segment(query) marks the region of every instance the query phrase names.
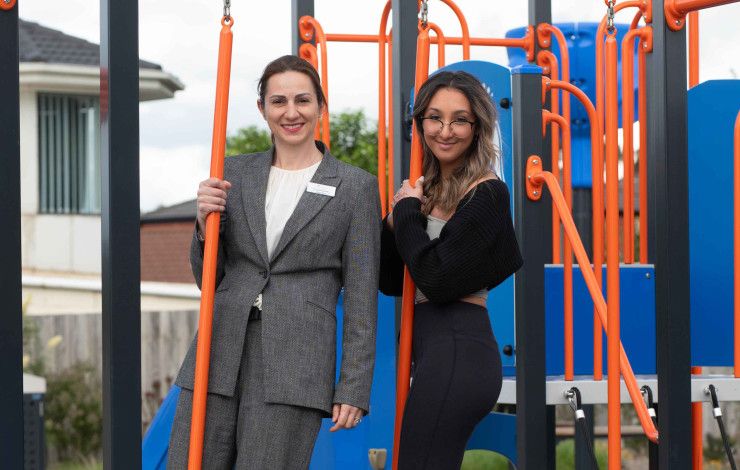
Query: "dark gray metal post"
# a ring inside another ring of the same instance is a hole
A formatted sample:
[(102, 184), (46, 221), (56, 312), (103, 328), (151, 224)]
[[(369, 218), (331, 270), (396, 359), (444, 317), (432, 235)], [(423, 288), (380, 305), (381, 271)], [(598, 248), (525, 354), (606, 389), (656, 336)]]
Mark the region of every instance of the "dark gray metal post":
[[(535, 35), (537, 26), (541, 23), (552, 23), (551, 0), (528, 0), (528, 18), (529, 24), (535, 28)], [(555, 468), (555, 458), (554, 460), (556, 442), (555, 429), (555, 411), (554, 407), (548, 407), (548, 419), (546, 428), (547, 434), (547, 440), (546, 440), (549, 470)], [(547, 126), (547, 132), (542, 141), (543, 150), (540, 154), (549, 166), (551, 160), (550, 156), (551, 142), (552, 141), (551, 126)], [(550, 100), (550, 94), (548, 93), (545, 98), (545, 102), (542, 107), (549, 109), (551, 105)], [(535, 39), (535, 57), (541, 49)], [(546, 262), (552, 262), (552, 256), (549, 255)], [(576, 436), (576, 443), (580, 439)]]
[(298, 28), (298, 20), (303, 16), (307, 15), (314, 16), (314, 0), (291, 0), (291, 11), (292, 51), (292, 55), (298, 55), (299, 49), (303, 42), (300, 36)]
[(417, 18), (417, 2), (405, 0), (392, 0), (393, 43), (392, 48), (393, 79), (392, 88), (394, 106), (392, 110), (394, 123), (393, 133), (395, 137), (393, 150), (394, 156), (395, 187), (399, 188), (402, 180), (408, 178), (410, 166), (410, 148), (411, 150), (409, 119), (410, 115), (409, 104), (415, 80), (416, 44), (418, 19)]
[(19, 102), (19, 52), (18, 5), (12, 10), (0, 10), (0, 96), (0, 186), (4, 195), (0, 198), (0, 220), (4, 220), (4, 227), (0, 232), (0, 246), (3, 252), (0, 267), (0, 296), (3, 304), (0, 310), (0, 401), (0, 461), (3, 468), (23, 468), (24, 445), (23, 432), (22, 329), (21, 267), (20, 157)]
[[(544, 191), (540, 201), (530, 201), (525, 194), (526, 162), (530, 155), (543, 155), (541, 132), (541, 68), (534, 66), (525, 66), (513, 70), (512, 83), (513, 127), (513, 172), (512, 192), (514, 196), (515, 228), (525, 263), (515, 276), (516, 363), (517, 441), (518, 468), (526, 470), (540, 470), (554, 468), (554, 462), (550, 462), (548, 439), (548, 413), (545, 388), (545, 337), (544, 266), (551, 259), (551, 202), (548, 190)], [(542, 159), (546, 169), (549, 159)]]
[(653, 52), (647, 56), (648, 91), (648, 154), (649, 252), (655, 265), (656, 315), (656, 361), (659, 395), (658, 411), (660, 440), (658, 452), (659, 468), (675, 470), (687, 469), (691, 467), (690, 353), (689, 236), (687, 220), (688, 211), (687, 98), (686, 67), (687, 56), (685, 29), (675, 33), (666, 27), (662, 0), (653, 2)]
[(140, 277), (139, 126), (138, 1), (119, 2), (114, 0), (101, 0), (101, 43), (100, 52), (101, 74), (101, 156), (102, 190), (102, 324), (103, 368), (103, 455), (105, 469), (141, 469)]

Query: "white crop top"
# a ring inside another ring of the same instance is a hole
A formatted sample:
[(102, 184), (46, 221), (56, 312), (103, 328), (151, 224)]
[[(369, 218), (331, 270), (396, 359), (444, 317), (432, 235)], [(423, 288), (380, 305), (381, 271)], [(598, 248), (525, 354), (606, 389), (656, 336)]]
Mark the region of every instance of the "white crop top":
[[(427, 214), (427, 224), (426, 231), (431, 240), (438, 238), (446, 222), (446, 221)], [(415, 295), (415, 303), (419, 303), (428, 301), (425, 295), (417, 288)], [(487, 299), (488, 293), (487, 289), (482, 289), (471, 294), (473, 296)]]

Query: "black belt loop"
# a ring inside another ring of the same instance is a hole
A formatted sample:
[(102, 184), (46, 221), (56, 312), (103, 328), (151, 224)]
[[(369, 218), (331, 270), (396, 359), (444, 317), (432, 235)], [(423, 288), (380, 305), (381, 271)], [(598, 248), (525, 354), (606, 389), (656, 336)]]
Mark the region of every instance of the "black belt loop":
[(248, 320), (250, 321), (255, 320), (260, 320), (261, 318), (262, 312), (258, 307), (254, 306), (252, 306), (249, 312)]

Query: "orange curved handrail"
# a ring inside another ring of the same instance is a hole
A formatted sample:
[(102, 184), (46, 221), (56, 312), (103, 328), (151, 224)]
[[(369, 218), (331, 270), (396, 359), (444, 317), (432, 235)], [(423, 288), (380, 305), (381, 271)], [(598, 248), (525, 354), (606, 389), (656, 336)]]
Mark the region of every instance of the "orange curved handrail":
[(736, 378), (740, 378), (740, 111), (736, 118), (734, 129), (734, 374)]
[[(212, 326), (215, 291), (220, 219), (220, 212), (211, 212), (206, 219), (206, 228), (204, 250), (198, 335), (196, 350), (196, 361), (194, 375), (193, 399), (188, 457), (188, 470), (200, 470), (202, 465), (204, 435), (211, 346)], [(232, 17), (225, 17), (221, 19), (222, 28), (220, 33), (215, 107), (211, 154), (210, 177), (223, 179), (226, 136), (233, 36), (231, 30), (234, 22)]]
[[(554, 80), (546, 80), (544, 84), (545, 88), (553, 87), (568, 91), (580, 101), (586, 110), (589, 118), (591, 131), (592, 165), (592, 225), (594, 265), (601, 267), (603, 263), (603, 228), (604, 220), (603, 197), (603, 146), (601, 138), (603, 134), (602, 128), (597, 118), (595, 107), (583, 91), (571, 84), (564, 81)], [(595, 319), (594, 326), (594, 340), (594, 380), (602, 380), (603, 374), (602, 334), (598, 327), (598, 323)], [(595, 269), (599, 289), (602, 285), (602, 274), (601, 269)]]
[[(574, 380), (574, 349), (573, 326), (573, 288), (572, 249), (567, 237), (563, 240), (564, 252), (564, 281), (563, 285), (564, 301), (564, 380)], [(543, 109), (543, 121), (555, 123), (561, 129), (563, 146), (563, 186), (565, 190), (565, 198), (568, 208), (572, 210), (572, 192), (568, 189), (571, 185), (571, 134), (570, 123), (562, 116)], [(555, 208), (554, 218), (559, 221), (560, 217)]]
[[(559, 80), (559, 65), (557, 59), (553, 53), (547, 50), (540, 50), (537, 55), (537, 64), (543, 68), (543, 75), (549, 75), (551, 79)], [(558, 180), (560, 180), (559, 163), (559, 154), (560, 148), (559, 135), (557, 132), (558, 123), (551, 119), (551, 171)], [(555, 206), (552, 209), (552, 264), (561, 264), (560, 249), (561, 244), (560, 233), (560, 223)], [(552, 112), (559, 115), (560, 111), (558, 90), (551, 90), (550, 107)], [(543, 125), (543, 134), (546, 131)]]
[(326, 100), (321, 118), (322, 132), (322, 140), (329, 150), (330, 146), (330, 121), (328, 97), (328, 73), (327, 50), (327, 41), (323, 29), (318, 21), (310, 15), (304, 15), (299, 20), (299, 29), (303, 41), (307, 42), (315, 37), (317, 43), (320, 47), (321, 51), (321, 66), (320, 68), (321, 84)]
[(607, 338), (608, 398), (608, 468), (614, 470), (621, 470), (621, 410), (620, 369), (616, 358), (620, 349), (620, 278), (619, 237), (618, 140), (618, 84), (617, 47), (616, 32), (607, 35), (605, 46), (606, 75), (605, 79), (606, 103), (606, 125), (605, 129), (606, 143), (606, 178), (607, 199), (606, 210), (607, 266), (608, 332)]
[(438, 68), (441, 68), (445, 66), (445, 52), (446, 44), (445, 37), (440, 27), (436, 24), (432, 22), (428, 22), (429, 29), (435, 32), (437, 38), (438, 58)]
[[(402, 421), (409, 388), (414, 310), (415, 294), (415, 286), (407, 266), (404, 270), (404, 280), (402, 302), (397, 379), (396, 408), (394, 436), (393, 466), (394, 470), (398, 469), (398, 454)], [(415, 94), (418, 94), (420, 88), (428, 76), (429, 68), (430, 39), (428, 27), (421, 27), (417, 39), (417, 52), (415, 82)], [(414, 121), (412, 125), (412, 140), (410, 162), (409, 180), (414, 187), (422, 173), (423, 148), (420, 134)]]
[[(542, 171), (536, 166), (532, 166), (532, 171), (528, 171), (527, 179), (538, 193), (542, 194), (541, 187), (546, 184), (551, 194), (553, 203), (558, 207), (558, 211), (561, 216), (565, 233), (572, 244), (579, 268), (584, 278), (588, 291), (592, 298), (604, 331), (608, 334), (607, 315), (607, 305), (595, 274), (599, 270), (594, 270), (586, 252), (557, 181), (550, 172)], [(618, 356), (620, 368), (627, 389), (644, 433), (654, 443), (658, 442), (659, 434), (651, 418), (638, 386), (634, 373), (621, 343)], [(530, 199), (539, 199), (528, 190), (527, 194)], [(538, 156), (531, 156), (529, 160), (538, 159)]]
[[(624, 264), (632, 264), (634, 260), (634, 145), (633, 137), (634, 89), (634, 39), (640, 39), (651, 43), (652, 30), (649, 26), (638, 29), (630, 29), (622, 40), (622, 118), (623, 140), (623, 166), (624, 170), (623, 187), (623, 256)], [(639, 45), (642, 47), (642, 40)]]
[(387, 192), (387, 157), (386, 110), (385, 106), (386, 102), (386, 45), (387, 39), (386, 34), (388, 18), (391, 10), (391, 0), (386, 3), (381, 15), (381, 19), (377, 38), (378, 50), (378, 129), (377, 137), (378, 157), (378, 169), (377, 174), (382, 216), (384, 219), (388, 211), (388, 204), (389, 198)]

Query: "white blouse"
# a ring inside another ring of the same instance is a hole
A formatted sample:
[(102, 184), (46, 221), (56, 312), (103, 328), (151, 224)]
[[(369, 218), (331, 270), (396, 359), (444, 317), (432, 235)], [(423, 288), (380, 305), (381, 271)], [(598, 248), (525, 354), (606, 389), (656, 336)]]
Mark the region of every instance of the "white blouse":
[[(265, 200), (266, 239), (268, 258), (272, 257), (284, 230), (285, 226), (295, 209), (308, 184), (313, 177), (321, 162), (320, 161), (309, 167), (298, 170), (287, 170), (272, 166), (269, 174)], [(260, 293), (253, 305), (262, 309), (262, 294)]]
[(309, 167), (298, 170), (287, 170), (272, 166), (269, 174), (265, 202), (266, 237), (268, 256), (271, 258), (274, 251), (277, 247), (285, 226), (306, 189), (308, 184), (313, 177), (320, 163), (319, 162)]

